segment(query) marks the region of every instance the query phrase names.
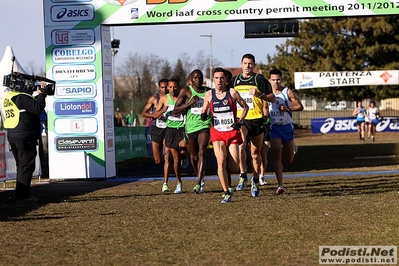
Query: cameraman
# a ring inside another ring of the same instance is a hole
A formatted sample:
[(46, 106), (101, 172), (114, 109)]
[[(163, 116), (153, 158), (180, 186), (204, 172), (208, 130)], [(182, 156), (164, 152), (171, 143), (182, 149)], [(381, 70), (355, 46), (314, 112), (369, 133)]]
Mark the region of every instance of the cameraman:
[(17, 173), (16, 193), (15, 196), (17, 202), (37, 202), (37, 198), (30, 196), (30, 187), (33, 173), (35, 169), (35, 161), (37, 153), (36, 146), (41, 133), (40, 115), (44, 109), (46, 104), (45, 101), (46, 95), (42, 90), (46, 84), (41, 83), (41, 88), (36, 90), (38, 94), (36, 97), (32, 96), (33, 92), (33, 88), (38, 88), (38, 86), (30, 88), (26, 87), (21, 90), (11, 90), (6, 93), (3, 105), (3, 109), (5, 113), (5, 119), (4, 126), (7, 131), (7, 138), (16, 161)]

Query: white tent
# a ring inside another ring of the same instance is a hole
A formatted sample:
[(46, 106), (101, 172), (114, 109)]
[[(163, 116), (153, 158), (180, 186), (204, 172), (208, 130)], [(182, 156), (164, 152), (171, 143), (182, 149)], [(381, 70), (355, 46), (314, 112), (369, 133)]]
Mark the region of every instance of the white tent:
[(13, 55), (14, 56), (15, 56), (11, 46), (7, 46), (5, 52), (1, 61), (0, 62), (0, 76), (1, 80), (0, 93), (0, 101), (2, 102), (4, 98), (5, 94), (5, 91), (6, 87), (4, 87), (2, 82), (4, 75), (7, 75), (11, 73), (12, 67), (13, 65), (13, 70), (14, 72), (27, 73), (25, 71), (18, 62), (16, 58), (14, 62), (12, 62)]

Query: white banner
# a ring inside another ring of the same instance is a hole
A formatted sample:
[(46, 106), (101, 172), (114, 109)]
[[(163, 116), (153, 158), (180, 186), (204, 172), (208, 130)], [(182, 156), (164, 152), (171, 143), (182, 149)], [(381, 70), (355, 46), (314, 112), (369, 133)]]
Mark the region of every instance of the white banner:
[(380, 70), (378, 71), (342, 71), (320, 72), (295, 72), (295, 88), (298, 89), (324, 88), (329, 87), (356, 86), (379, 85), (399, 85), (399, 70)]
[[(44, 0), (45, 20), (45, 26), (56, 26), (68, 24), (81, 24), (76, 30), (84, 30), (82, 26), (99, 23), (108, 25), (135, 24), (156, 24), (190, 22), (207, 22), (256, 20), (271, 19), (284, 19), (326, 17), (367, 16), (380, 15), (397, 15), (399, 11), (398, 3), (390, 0), (369, 1), (347, 0), (314, 1), (306, 0), (281, 0), (277, 1), (265, 0), (254, 1), (248, 0), (148, 0), (92, 0), (88, 1), (78, 0)], [(72, 36), (76, 34), (71, 32)]]

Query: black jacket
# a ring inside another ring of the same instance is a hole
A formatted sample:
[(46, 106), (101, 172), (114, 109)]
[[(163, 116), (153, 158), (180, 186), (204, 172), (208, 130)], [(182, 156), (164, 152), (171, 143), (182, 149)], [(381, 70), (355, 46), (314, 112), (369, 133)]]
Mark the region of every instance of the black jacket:
[(24, 112), (20, 112), (20, 119), (18, 124), (15, 128), (11, 129), (7, 129), (7, 138), (10, 144), (18, 140), (33, 141), (37, 141), (39, 138), (41, 133), (40, 116), (45, 107), (45, 94), (38, 94), (36, 99), (24, 94), (20, 94), (13, 97), (12, 99), (15, 104), (19, 110), (25, 110)]

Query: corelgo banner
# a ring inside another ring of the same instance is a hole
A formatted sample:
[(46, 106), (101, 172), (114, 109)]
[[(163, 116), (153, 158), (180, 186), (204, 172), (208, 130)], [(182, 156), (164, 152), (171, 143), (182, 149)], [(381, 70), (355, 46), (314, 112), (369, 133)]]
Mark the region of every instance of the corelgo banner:
[(399, 85), (399, 70), (378, 70), (376, 71), (340, 71), (318, 72), (295, 72), (295, 88), (298, 89), (324, 88), (329, 87), (356, 86), (381, 85)]

